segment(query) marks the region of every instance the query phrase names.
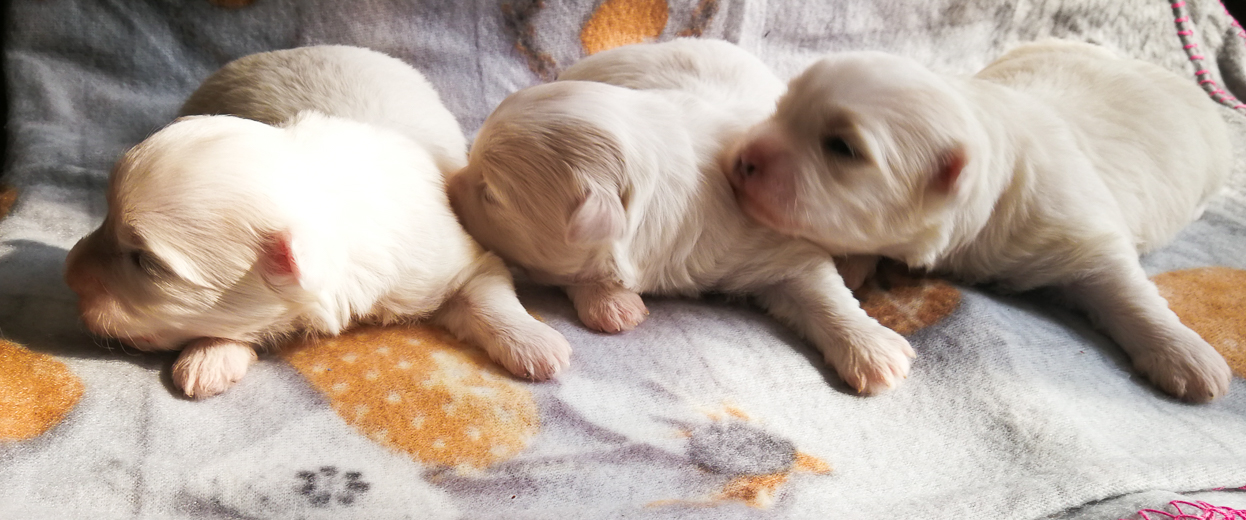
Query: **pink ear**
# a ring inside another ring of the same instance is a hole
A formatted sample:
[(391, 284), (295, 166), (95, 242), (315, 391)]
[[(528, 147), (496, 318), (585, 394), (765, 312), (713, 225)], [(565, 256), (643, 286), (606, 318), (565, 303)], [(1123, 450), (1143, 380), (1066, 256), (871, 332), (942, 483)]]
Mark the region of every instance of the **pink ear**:
[(286, 230), (269, 235), (266, 239), (261, 252), (261, 257), (264, 279), (275, 285), (286, 285), (298, 283), (301, 275), (298, 262), (292, 246), (293, 239), (290, 231)]
[(622, 204), (617, 195), (604, 193), (601, 189), (590, 189), (585, 198), (573, 212), (569, 220), (566, 238), (569, 243), (585, 243), (598, 242), (616, 239), (623, 235), (625, 224), (625, 215)]
[(956, 184), (967, 161), (966, 154), (963, 145), (957, 145), (944, 153), (932, 182), (933, 187), (938, 191), (945, 194), (949, 194), (954, 192), (956, 188)]

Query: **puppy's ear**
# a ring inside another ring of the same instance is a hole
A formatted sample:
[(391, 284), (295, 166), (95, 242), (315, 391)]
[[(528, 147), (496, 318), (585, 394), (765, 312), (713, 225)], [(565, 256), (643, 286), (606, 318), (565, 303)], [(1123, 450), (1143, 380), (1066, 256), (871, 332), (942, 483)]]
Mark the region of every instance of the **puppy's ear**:
[(571, 214), (566, 235), (567, 243), (591, 243), (612, 240), (622, 237), (626, 223), (624, 208), (618, 195), (598, 188), (590, 188), (584, 199)]
[(302, 280), (302, 273), (299, 256), (296, 252), (293, 235), (288, 229), (267, 235), (262, 242), (260, 254), (260, 262), (262, 275), (266, 282), (275, 287), (286, 287), (294, 285), (299, 285)]
[(955, 192), (960, 175), (968, 160), (964, 145), (958, 143), (943, 152), (935, 168), (934, 176), (931, 181), (931, 187), (941, 194), (951, 194)]

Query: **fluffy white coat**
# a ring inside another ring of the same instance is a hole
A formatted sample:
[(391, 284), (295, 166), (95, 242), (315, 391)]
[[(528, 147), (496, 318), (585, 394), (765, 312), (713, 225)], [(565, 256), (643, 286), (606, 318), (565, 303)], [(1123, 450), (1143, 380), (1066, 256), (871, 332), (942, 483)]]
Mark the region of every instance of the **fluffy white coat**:
[[(263, 117), (293, 116), (276, 126), (228, 115), (192, 116), (179, 119), (125, 153), (110, 175), (107, 217), (101, 226), (71, 249), (65, 279), (79, 295), (82, 319), (94, 333), (116, 337), (142, 350), (184, 349), (174, 367), (174, 382), (192, 397), (218, 394), (244, 374), (257, 348), (292, 333), (336, 334), (357, 321), (385, 322), (430, 317), (460, 338), (480, 346), (514, 374), (544, 380), (568, 364), (570, 349), (562, 335), (531, 317), (517, 300), (508, 270), (498, 257), (481, 249), (460, 227), (445, 196), (443, 174), (465, 161), (460, 128), (419, 73), (397, 60), (362, 48), (313, 47), (248, 56), (209, 79), (184, 110)], [(382, 124), (432, 114), (417, 124), (402, 125), (419, 131), (401, 132), (314, 111), (300, 111), (307, 107)], [(378, 90), (356, 82), (360, 77), (384, 82)]]
[(844, 283), (829, 255), (813, 243), (783, 236), (751, 222), (737, 208), (722, 167), (726, 146), (771, 112), (784, 86), (759, 60), (730, 43), (708, 40), (676, 40), (664, 43), (626, 46), (592, 55), (565, 71), (556, 82), (525, 89), (508, 97), (486, 120), (473, 146), (468, 167), (452, 177), (449, 186), (452, 204), (468, 231), (484, 245), (528, 272), (536, 280), (564, 287), (585, 325), (604, 332), (620, 332), (637, 326), (648, 312), (638, 294), (695, 295), (708, 291), (756, 295), (772, 314), (804, 333), (848, 384), (860, 391), (875, 392), (892, 386), (908, 373), (913, 352), (905, 339), (866, 315)]
[(437, 92), (421, 73), (401, 60), (376, 51), (352, 46), (323, 45), (259, 53), (233, 60), (211, 75), (190, 95), (181, 108), (180, 115), (233, 115), (275, 125), (291, 120), (298, 112), (312, 110), (398, 131), (423, 147), (432, 155), (441, 171), (454, 172), (466, 164), (466, 140), (453, 114), (443, 105)]
[(1180, 322), (1141, 269), (1137, 254), (1163, 245), (1201, 213), (1206, 202), (1224, 183), (1232, 161), (1226, 127), (1212, 101), (1191, 81), (1148, 63), (1122, 58), (1096, 45), (1053, 40), (1024, 45), (1004, 55), (973, 78), (940, 76), (903, 57), (861, 51), (828, 55), (792, 81), (773, 118), (756, 126), (738, 151), (731, 179), (743, 209), (759, 221), (786, 234), (808, 238), (837, 253), (881, 254), (971, 282), (991, 282), (1016, 291), (1051, 285), (1073, 305), (1082, 308), (1128, 352), (1137, 368), (1167, 393), (1192, 401), (1211, 400), (1229, 390), (1230, 369), (1213, 347)]

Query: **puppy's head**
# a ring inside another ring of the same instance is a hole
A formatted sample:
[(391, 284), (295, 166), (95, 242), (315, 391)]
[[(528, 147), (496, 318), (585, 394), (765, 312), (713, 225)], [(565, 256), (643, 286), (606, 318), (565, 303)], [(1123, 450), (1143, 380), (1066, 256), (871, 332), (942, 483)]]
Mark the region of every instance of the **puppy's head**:
[(107, 195), (108, 212), (101, 226), (76, 244), (67, 257), (66, 282), (78, 295), (81, 318), (93, 333), (114, 337), (143, 350), (175, 349), (193, 338), (212, 336), (252, 342), (289, 314), (282, 289), (299, 284), (298, 248), (273, 209), (274, 201), (267, 197), (275, 170), (291, 167), (283, 158), (286, 145), (282, 129), (228, 116), (198, 116), (180, 119), (128, 151), (113, 168)]
[(624, 201), (626, 191), (624, 153), (612, 93), (627, 90), (602, 84), (564, 81), (528, 88), (509, 96), (485, 121), (472, 147), (468, 166), (449, 179), (448, 190), (452, 206), (467, 231), (483, 245), (542, 281), (562, 284), (608, 276), (612, 244), (623, 237), (627, 226)]
[(911, 60), (878, 52), (835, 54), (816, 63), (792, 80), (773, 117), (753, 128), (729, 160), (727, 172), (742, 208), (755, 219), (784, 233), (808, 238), (840, 252), (881, 252), (918, 241), (937, 240), (934, 224), (963, 183), (959, 176), (968, 158), (965, 145), (970, 117), (968, 106), (948, 82)]

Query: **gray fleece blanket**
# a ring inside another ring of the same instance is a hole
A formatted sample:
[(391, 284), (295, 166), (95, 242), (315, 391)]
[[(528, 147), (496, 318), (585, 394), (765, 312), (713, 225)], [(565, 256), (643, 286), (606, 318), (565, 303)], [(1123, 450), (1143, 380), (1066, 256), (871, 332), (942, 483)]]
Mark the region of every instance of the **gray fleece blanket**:
[(926, 518), (930, 519), (1137, 518), (1142, 508), (1213, 515), (1211, 507), (1245, 509), (1246, 451), (1246, 161), (1238, 160), (1231, 187), (1171, 245), (1143, 259), (1178, 313), (1226, 355), (1237, 373), (1228, 396), (1208, 405), (1187, 405), (1160, 394), (1133, 371), (1121, 350), (1079, 317), (1033, 295), (1003, 295), (886, 269), (858, 295), (872, 314), (908, 336), (919, 353), (912, 374), (898, 390), (875, 398), (853, 395), (805, 342), (744, 301), (646, 299), (652, 314), (638, 330), (611, 337), (581, 327), (567, 299), (555, 290), (523, 285), (520, 296), (531, 311), (566, 335), (575, 348), (573, 366), (555, 382), (527, 383), (498, 372), (479, 352), (427, 327), (367, 329), (266, 357), (230, 392), (204, 401), (184, 400), (169, 381), (170, 355), (140, 355), (89, 336), (77, 320), (74, 296), (60, 279), (67, 249), (102, 220), (107, 172), (121, 152), (172, 119), (180, 103), (208, 74), (229, 60), (254, 52), (322, 43), (358, 44), (398, 56), (425, 72), (469, 134), (509, 92), (546, 80), (585, 54), (631, 42), (688, 35), (737, 41), (788, 78), (825, 51), (872, 48), (908, 55), (944, 72), (971, 74), (1012, 45), (1050, 35), (1092, 41), (1172, 69), (1222, 102), (1240, 152), (1246, 116), (1234, 96), (1246, 96), (1246, 36), (1216, 0), (844, 0), (830, 3), (762, 0), (448, 1), (422, 0), (12, 0), (5, 30), (9, 148), (0, 199), (0, 423), (0, 518)]

